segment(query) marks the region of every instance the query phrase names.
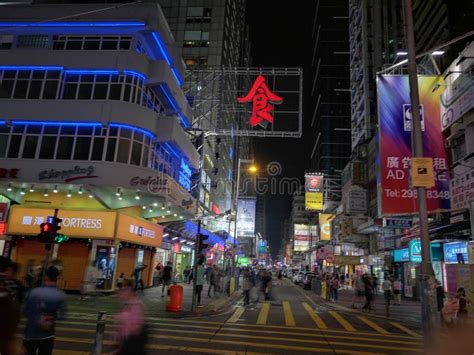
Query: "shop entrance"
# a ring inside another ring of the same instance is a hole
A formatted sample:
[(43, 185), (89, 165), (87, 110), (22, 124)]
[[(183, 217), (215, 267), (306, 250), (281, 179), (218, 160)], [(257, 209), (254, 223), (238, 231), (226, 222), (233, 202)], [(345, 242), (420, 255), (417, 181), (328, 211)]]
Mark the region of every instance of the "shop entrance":
[(97, 280), (97, 289), (110, 289), (112, 286), (112, 280), (114, 273), (115, 269), (116, 255), (116, 248), (107, 246), (97, 246), (96, 252), (96, 256), (95, 265), (99, 271), (98, 274), (99, 276)]

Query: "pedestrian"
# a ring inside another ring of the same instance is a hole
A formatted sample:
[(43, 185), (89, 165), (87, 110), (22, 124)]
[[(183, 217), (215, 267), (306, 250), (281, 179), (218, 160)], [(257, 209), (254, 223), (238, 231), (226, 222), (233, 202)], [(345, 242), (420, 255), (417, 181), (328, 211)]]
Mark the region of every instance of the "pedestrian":
[(15, 334), (20, 320), (21, 298), (22, 297), (18, 288), (18, 284), (11, 279), (8, 275), (11, 262), (8, 258), (2, 257), (0, 256), (0, 336), (0, 354), (5, 355), (11, 355), (16, 353), (15, 348)]
[(338, 274), (336, 274), (333, 279), (332, 284), (333, 293), (332, 298), (332, 299), (335, 304), (338, 300), (338, 290), (340, 287), (340, 280)]
[(208, 294), (208, 297), (211, 297), (211, 290), (213, 290), (215, 297), (216, 291), (216, 284), (217, 274), (216, 265), (214, 265), (209, 269), (211, 269), (209, 272), (209, 286), (207, 294)]
[(443, 308), (444, 304), (444, 300), (446, 296), (443, 288), (441, 284), (437, 279), (436, 282), (436, 288), (437, 304), (437, 308), (438, 312), (441, 312)]
[(33, 259), (29, 259), (27, 263), (26, 270), (25, 279), (25, 283), (26, 287), (28, 290), (34, 287), (35, 283), (35, 263)]
[(27, 297), (24, 312), (27, 319), (26, 324), (23, 343), (26, 350), (26, 355), (51, 355), (54, 347), (55, 330), (56, 320), (65, 318), (66, 306), (66, 296), (64, 292), (55, 287), (59, 276), (59, 270), (53, 266), (46, 268), (44, 285), (30, 291)]
[(132, 274), (135, 283), (134, 288), (136, 290), (140, 289), (143, 293), (144, 290), (144, 283), (142, 278), (143, 270), (148, 266), (143, 264), (138, 264), (135, 268), (133, 274)]
[(93, 294), (95, 294), (97, 285), (97, 281), (100, 277), (100, 270), (96, 266), (96, 262), (93, 260), (86, 270), (85, 277), (82, 284), (81, 291), (81, 295), (80, 300), (84, 300), (88, 298)]
[(144, 306), (140, 299), (138, 298), (134, 289), (134, 284), (132, 284), (131, 280), (126, 280), (123, 286), (119, 291), (119, 297), (123, 304), (122, 308), (117, 315), (115, 339), (117, 343), (116, 347), (111, 353), (115, 355), (145, 355), (146, 353), (147, 334), (145, 322), (145, 313)]
[(183, 272), (184, 279), (185, 283), (189, 283), (190, 269), (189, 265), (188, 267), (187, 265), (185, 269)]
[(345, 280), (346, 282), (345, 276), (346, 275), (342, 274), (340, 276), (340, 284), (342, 289), (346, 288), (345, 287)]
[(461, 323), (466, 323), (468, 316), (467, 304), (471, 302), (467, 299), (465, 289), (461, 287), (457, 291), (456, 298), (459, 302), (459, 307), (457, 315)]
[(117, 280), (117, 286), (120, 290), (123, 286), (124, 280), (124, 274), (122, 271), (119, 276)]
[(169, 286), (171, 282), (172, 276), (172, 264), (169, 260), (163, 270), (162, 283), (163, 281), (162, 288), (162, 297), (164, 297), (165, 287), (168, 291)]
[(373, 292), (374, 296), (376, 296), (378, 295), (378, 291), (379, 281), (375, 274), (372, 274), (371, 277), (373, 288)]
[(198, 264), (196, 274), (196, 289), (195, 289), (197, 301), (197, 307), (202, 307), (201, 300), (201, 296), (203, 288), (205, 277), (205, 269), (203, 265), (203, 261), (201, 258), (199, 261), (198, 259)]
[(264, 298), (266, 301), (270, 299), (270, 293), (272, 285), (272, 277), (270, 273), (266, 270), (264, 270), (264, 271), (261, 278), (262, 287), (262, 291), (264, 294)]
[(353, 280), (354, 294), (352, 302), (352, 308), (356, 308), (356, 303), (362, 303), (362, 300), (365, 294), (365, 284), (362, 276), (354, 274), (353, 275)]
[(366, 302), (363, 308), (369, 310), (374, 310), (372, 304), (374, 297), (374, 284), (371, 275), (366, 274), (363, 278), (365, 288), (364, 291)]
[(384, 293), (384, 298), (387, 309), (387, 316), (389, 312), (390, 301), (392, 296), (392, 281), (387, 277), (389, 276), (384, 276), (384, 280), (382, 284), (382, 288)]
[(160, 285), (162, 281), (163, 265), (160, 263), (158, 263), (155, 268), (157, 278), (158, 282), (158, 287)]
[[(402, 284), (401, 282), (397, 277), (393, 283), (393, 291), (395, 299), (396, 305), (401, 305), (401, 294)], [(438, 310), (441, 311), (442, 305), (441, 308)]]
[(244, 297), (244, 306), (248, 305), (250, 302), (250, 293), (254, 285), (254, 281), (252, 277), (252, 274), (249, 268), (244, 269), (243, 278), (243, 282), (242, 286)]

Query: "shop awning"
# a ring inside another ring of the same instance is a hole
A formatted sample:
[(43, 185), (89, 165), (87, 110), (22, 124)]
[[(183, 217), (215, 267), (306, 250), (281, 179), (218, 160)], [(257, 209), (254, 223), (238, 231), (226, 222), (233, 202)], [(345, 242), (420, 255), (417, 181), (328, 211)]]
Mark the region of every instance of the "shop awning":
[[(195, 241), (198, 228), (198, 226), (196, 223), (186, 220), (188, 221), (180, 221), (167, 223), (165, 226), (165, 231), (170, 231), (174, 233), (182, 236), (187, 239)], [(225, 237), (220, 232), (219, 234), (211, 232), (201, 227), (201, 234), (208, 236), (207, 242), (212, 245), (217, 244), (224, 246), (225, 242)], [(234, 238), (230, 235), (228, 235), (227, 242), (230, 243), (234, 243)]]

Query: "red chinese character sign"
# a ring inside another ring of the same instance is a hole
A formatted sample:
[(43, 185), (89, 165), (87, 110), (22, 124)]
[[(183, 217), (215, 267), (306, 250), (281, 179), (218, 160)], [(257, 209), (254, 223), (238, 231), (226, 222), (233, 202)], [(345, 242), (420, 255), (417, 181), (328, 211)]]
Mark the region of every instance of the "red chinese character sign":
[(259, 124), (262, 128), (267, 128), (268, 124), (274, 122), (272, 114), (273, 108), (273, 104), (279, 104), (283, 102), (283, 98), (273, 93), (268, 87), (265, 77), (259, 74), (248, 94), (244, 97), (238, 97), (237, 99), (239, 103), (245, 103), (252, 102), (253, 107), (250, 119), (250, 124), (253, 128)]
[[(379, 76), (377, 80), (380, 136), (380, 180), (382, 200), (382, 214), (410, 214), (418, 211), (417, 190), (412, 187), (410, 174), (412, 154), (411, 149), (411, 111), (408, 76), (391, 76)], [(427, 190), (427, 206), (429, 212), (441, 211), (450, 209), (450, 198), (447, 153), (444, 144), (439, 117), (440, 108), (439, 93), (435, 95), (432, 91), (433, 87), (439, 82), (439, 77), (429, 76), (423, 76), (418, 78), (420, 101), (420, 112), (422, 128), (424, 157), (432, 158), (434, 171), (434, 186)]]

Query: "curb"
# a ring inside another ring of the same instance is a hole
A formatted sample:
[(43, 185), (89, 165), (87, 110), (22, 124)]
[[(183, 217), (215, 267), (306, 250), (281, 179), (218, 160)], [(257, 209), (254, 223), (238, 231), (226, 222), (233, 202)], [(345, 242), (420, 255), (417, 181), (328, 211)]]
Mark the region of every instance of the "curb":
[(192, 317), (213, 316), (227, 313), (223, 311), (229, 311), (229, 306), (236, 301), (241, 297), (241, 292), (237, 291), (230, 296), (223, 297), (211, 302), (203, 307), (197, 309), (193, 311), (184, 311), (179, 314), (178, 318)]

